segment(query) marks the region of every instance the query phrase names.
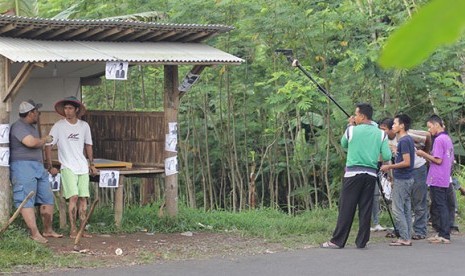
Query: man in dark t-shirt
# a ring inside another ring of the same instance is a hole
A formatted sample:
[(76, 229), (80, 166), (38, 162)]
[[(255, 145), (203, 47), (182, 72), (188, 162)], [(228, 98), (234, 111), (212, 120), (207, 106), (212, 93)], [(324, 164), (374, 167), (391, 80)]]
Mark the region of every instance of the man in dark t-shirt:
[[(58, 238), (63, 236), (52, 230), (52, 222), (54, 206), (54, 197), (48, 179), (48, 174), (44, 167), (42, 157), (42, 148), (47, 142), (51, 142), (53, 138), (51, 136), (47, 136), (40, 138), (38, 130), (34, 125), (38, 122), (40, 104), (35, 104), (32, 100), (21, 102), (19, 109), (19, 114), (20, 118), (11, 126), (10, 133), (10, 176), (13, 187), (13, 198), (15, 206), (18, 207), (31, 191), (36, 192), (26, 203), (21, 210), (21, 214), (30, 232), (32, 239), (40, 243), (48, 243), (47, 237), (53, 237)], [(38, 231), (34, 207), (41, 206), (40, 211), (43, 222), (44, 230), (42, 234)]]

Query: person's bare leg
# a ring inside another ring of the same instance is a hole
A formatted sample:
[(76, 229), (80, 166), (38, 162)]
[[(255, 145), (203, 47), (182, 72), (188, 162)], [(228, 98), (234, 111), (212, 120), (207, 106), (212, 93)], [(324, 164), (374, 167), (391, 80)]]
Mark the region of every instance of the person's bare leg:
[(22, 208), (21, 210), (21, 214), (25, 222), (31, 233), (31, 239), (32, 239), (40, 243), (46, 243), (49, 241), (41, 235), (39, 231), (36, 223), (36, 219), (35, 212), (34, 208)]
[[(83, 224), (86, 218), (87, 214), (87, 198), (83, 197), (79, 197), (79, 216), (81, 225)], [(84, 231), (82, 236), (88, 238), (93, 236), (89, 234)]]
[(77, 228), (76, 224), (77, 218), (77, 208), (78, 196), (76, 195), (69, 198), (68, 209), (68, 211), (70, 223), (70, 236), (71, 238), (75, 238), (77, 234)]
[(52, 226), (53, 218), (53, 214), (54, 206), (52, 205), (44, 205), (40, 206), (40, 211), (44, 227), (44, 230), (41, 236), (48, 237), (60, 238), (64, 236), (60, 234), (59, 234), (54, 231), (53, 230)]

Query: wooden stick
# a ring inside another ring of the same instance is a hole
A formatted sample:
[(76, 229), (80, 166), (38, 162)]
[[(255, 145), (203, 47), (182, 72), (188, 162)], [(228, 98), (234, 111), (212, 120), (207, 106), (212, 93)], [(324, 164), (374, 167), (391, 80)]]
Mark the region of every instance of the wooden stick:
[(9, 226), (16, 218), (19, 214), (21, 210), (27, 202), (35, 193), (34, 191), (31, 191), (21, 203), (13, 215), (8, 221), (2, 228), (0, 231), (0, 235), (1, 235), (6, 231)]
[(83, 222), (81, 223), (80, 227), (79, 232), (78, 232), (74, 243), (75, 247), (75, 249), (78, 244), (82, 236), (86, 225), (94, 210), (96, 205), (99, 200), (98, 198), (96, 199), (95, 199), (91, 206), (91, 207), (87, 216)]

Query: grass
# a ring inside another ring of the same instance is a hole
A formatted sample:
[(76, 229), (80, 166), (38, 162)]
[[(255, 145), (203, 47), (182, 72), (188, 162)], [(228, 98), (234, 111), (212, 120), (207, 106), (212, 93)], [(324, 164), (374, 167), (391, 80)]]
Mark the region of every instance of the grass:
[[(283, 212), (267, 208), (237, 213), (222, 211), (205, 212), (180, 206), (178, 216), (174, 218), (165, 217), (159, 219), (157, 215), (159, 206), (155, 205), (140, 207), (129, 206), (125, 210), (121, 229), (116, 229), (113, 222), (114, 218), (112, 207), (103, 207), (96, 210), (90, 222), (90, 232), (102, 234), (127, 233), (142, 231), (161, 233), (176, 233), (188, 231), (197, 232), (207, 231), (216, 232), (233, 232), (246, 236), (263, 238), (270, 242), (279, 242), (288, 247), (293, 247), (305, 244), (311, 244), (315, 245), (328, 239), (331, 235), (337, 220), (337, 209), (318, 209), (291, 216)], [(92, 266), (98, 266), (97, 262), (93, 264), (83, 264), (78, 254), (74, 255), (57, 255), (46, 247), (29, 239), (22, 219), (17, 219), (0, 238), (0, 272), (26, 271), (30, 268), (41, 270), (49, 268)], [(387, 212), (383, 212), (380, 217), (381, 225), (392, 226)], [(458, 195), (459, 210), (460, 214), (465, 214), (465, 197)], [(355, 219), (348, 245), (353, 243), (359, 222)], [(457, 220), (460, 229), (464, 229), (462, 215)], [(54, 223), (59, 223), (57, 218)]]

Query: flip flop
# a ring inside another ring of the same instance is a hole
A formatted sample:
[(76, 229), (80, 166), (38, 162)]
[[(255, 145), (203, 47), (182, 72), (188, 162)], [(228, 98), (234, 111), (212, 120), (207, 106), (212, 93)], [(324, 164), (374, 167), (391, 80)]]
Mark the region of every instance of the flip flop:
[(388, 245), (393, 246), (412, 246), (412, 245), (411, 241), (410, 243), (406, 243), (398, 240), (397, 241), (393, 241)]
[(450, 240), (446, 239), (442, 237), (437, 237), (436, 239), (430, 240), (429, 239), (429, 243), (434, 244), (449, 244), (451, 243)]
[(333, 249), (340, 249), (342, 248), (334, 244), (329, 241), (328, 241), (326, 242), (325, 242), (321, 244), (320, 243), (320, 248)]

